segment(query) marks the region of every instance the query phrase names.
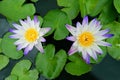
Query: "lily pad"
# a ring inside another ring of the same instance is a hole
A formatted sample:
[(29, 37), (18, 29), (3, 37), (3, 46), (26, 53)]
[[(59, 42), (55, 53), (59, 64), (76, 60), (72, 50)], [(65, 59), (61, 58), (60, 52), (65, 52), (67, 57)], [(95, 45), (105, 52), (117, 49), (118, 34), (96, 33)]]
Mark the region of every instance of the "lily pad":
[(53, 79), (57, 77), (57, 75), (58, 77), (61, 71), (62, 71), (67, 59), (67, 56), (65, 51), (63, 50), (58, 51), (55, 55), (55, 49), (54, 45), (50, 45), (52, 44), (48, 45), (47, 45), (45, 49), (45, 53), (44, 54), (40, 53), (39, 52), (36, 58), (36, 67), (41, 74), (45, 77), (49, 79)]
[(120, 0), (114, 0), (114, 2), (113, 2), (116, 9), (119, 14), (120, 12)]
[[(31, 66), (31, 62), (28, 60), (23, 60), (19, 62), (14, 66), (14, 69), (13, 67), (12, 71), (9, 77), (8, 76), (8, 80), (9, 80), (10, 77), (10, 80), (12, 76), (14, 79), (15, 80), (16, 80), (17, 77), (17, 80), (37, 80), (38, 78), (38, 71), (36, 69), (30, 70), (29, 70)], [(14, 75), (14, 76), (13, 77), (13, 75)]]
[(1, 43), (2, 39), (0, 37), (0, 54), (2, 51)]
[(1, 55), (0, 56), (0, 70), (7, 66), (7, 65), (9, 62), (9, 58), (7, 56)]
[(68, 34), (69, 33), (65, 26), (67, 24), (71, 24), (71, 21), (65, 12), (58, 10), (52, 10), (50, 11), (46, 14), (44, 18), (43, 27), (51, 27), (51, 29), (49, 33), (47, 34), (50, 34), (54, 32), (54, 39), (56, 40), (60, 40), (65, 38)]
[(2, 48), (2, 52), (9, 57), (13, 59), (18, 59), (22, 57), (23, 56), (23, 52), (20, 50), (19, 52), (14, 44), (14, 42), (17, 40), (9, 38), (9, 36), (12, 34), (8, 32), (9, 33), (5, 34), (2, 40), (2, 45), (1, 43)]
[(19, 19), (23, 19), (27, 17), (28, 16), (30, 16), (34, 14), (35, 12), (35, 8), (33, 4), (31, 3), (29, 3), (25, 4), (25, 2), (24, 4), (25, 0), (14, 0), (16, 1), (10, 0), (4, 0), (0, 1), (0, 13), (5, 16), (9, 19), (13, 20), (14, 21), (18, 21)]
[(120, 23), (115, 21), (116, 22), (113, 22), (103, 27), (107, 28), (105, 27), (110, 28), (110, 30), (111, 32), (109, 33), (114, 33), (114, 37), (113, 37), (109, 39), (106, 40), (113, 45), (111, 46), (113, 47), (107, 47), (108, 51), (109, 54), (115, 59), (120, 60)]
[(70, 56), (69, 57), (68, 59), (72, 62), (68, 62), (65, 67), (65, 70), (69, 73), (73, 75), (79, 76), (88, 72), (91, 71), (91, 67), (92, 68), (90, 64), (86, 64), (85, 62), (81, 57), (81, 56), (76, 53), (77, 54), (74, 54)]
[(67, 14), (70, 18), (71, 19), (77, 18), (75, 17), (78, 15), (79, 11), (79, 5), (78, 0), (57, 0), (58, 5), (63, 7), (65, 8), (60, 9), (63, 11), (67, 13)]
[(16, 75), (11, 75), (6, 78), (4, 79), (7, 80), (18, 80), (18, 79)]

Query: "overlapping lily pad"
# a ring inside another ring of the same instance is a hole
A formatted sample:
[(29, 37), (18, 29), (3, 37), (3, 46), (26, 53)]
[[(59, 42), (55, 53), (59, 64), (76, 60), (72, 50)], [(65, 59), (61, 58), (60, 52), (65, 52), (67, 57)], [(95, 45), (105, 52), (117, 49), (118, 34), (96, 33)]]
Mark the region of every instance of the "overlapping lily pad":
[(23, 56), (23, 52), (21, 51), (22, 50), (18, 51), (15, 44), (13, 43), (17, 40), (9, 38), (9, 36), (12, 34), (8, 32), (6, 35), (5, 34), (2, 40), (1, 47), (2, 45), (2, 52), (9, 57), (13, 59), (18, 59), (22, 57)]
[(92, 68), (90, 64), (86, 64), (85, 62), (81, 57), (81, 56), (76, 53), (77, 54), (74, 54), (70, 56), (69, 55), (69, 60), (72, 62), (68, 62), (65, 67), (65, 70), (69, 73), (73, 75), (79, 76), (88, 72), (91, 71), (91, 67)]
[(9, 62), (9, 58), (7, 56), (1, 55), (0, 56), (0, 70), (3, 69), (6, 65), (7, 67), (7, 65)]
[(25, 0), (13, 0), (15, 1), (11, 0), (4, 0), (0, 1), (0, 13), (5, 16), (9, 19), (14, 20), (12, 21), (17, 21), (17, 20), (26, 18), (26, 17), (34, 14), (35, 12), (35, 8), (33, 4), (29, 3), (28, 4), (24, 4)]
[(52, 79), (57, 78), (55, 77), (59, 76), (60, 72), (62, 71), (67, 59), (67, 56), (65, 51), (63, 50), (59, 50), (55, 55), (55, 49), (54, 45), (47, 45), (45, 49), (45, 53), (44, 54), (40, 53), (39, 52), (36, 58), (36, 67), (38, 70), (45, 78)]
[(46, 14), (44, 18), (43, 27), (51, 27), (51, 29), (49, 33), (47, 34), (50, 34), (54, 32), (54, 38), (55, 40), (59, 40), (63, 39), (68, 35), (68, 31), (65, 26), (67, 24), (71, 24), (71, 21), (65, 12), (58, 10), (52, 10), (50, 11)]
[(29, 70), (31, 66), (31, 62), (28, 60), (23, 60), (19, 62), (14, 66), (14, 67), (11, 72), (10, 77), (9, 75), (7, 79), (6, 77), (6, 80), (37, 80), (38, 78), (38, 71), (35, 69)]

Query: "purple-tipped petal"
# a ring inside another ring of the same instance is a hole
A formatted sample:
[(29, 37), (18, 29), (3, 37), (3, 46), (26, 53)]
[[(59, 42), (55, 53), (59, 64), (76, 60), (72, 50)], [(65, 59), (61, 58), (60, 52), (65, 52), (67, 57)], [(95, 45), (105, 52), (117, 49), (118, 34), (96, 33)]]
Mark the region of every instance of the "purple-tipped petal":
[(103, 52), (100, 47), (97, 46), (99, 45), (94, 45), (94, 47), (92, 49), (99, 54), (102, 54)]
[(114, 34), (106, 34), (102, 36), (105, 36), (103, 37), (110, 38), (114, 36)]
[(44, 53), (44, 50), (42, 46), (41, 42), (37, 42), (39, 43), (34, 46), (42, 53)]
[(31, 22), (31, 19), (28, 15), (27, 18), (27, 22)]
[(103, 35), (109, 32), (111, 30), (107, 29), (106, 30), (102, 30), (97, 33), (96, 35)]
[(95, 51), (91, 49), (87, 49), (87, 52), (89, 56), (90, 56), (95, 60), (97, 60), (97, 56)]
[(27, 55), (29, 51), (31, 51), (33, 48), (33, 43), (32, 45), (28, 45), (25, 49), (24, 51), (24, 55)]
[(76, 28), (70, 25), (67, 24), (65, 25), (69, 32), (73, 35), (77, 34), (76, 33), (77, 28), (76, 30)]
[(86, 63), (89, 64), (90, 62), (90, 57), (87, 53), (86, 51), (82, 50), (82, 56)]
[(9, 38), (17, 39), (21, 38), (21, 36), (16, 34), (12, 34), (14, 35), (10, 35)]
[(15, 29), (11, 29), (10, 27), (9, 32), (10, 32), (14, 33)]
[(41, 42), (46, 42), (46, 39), (43, 37), (39, 38), (41, 39)]
[(83, 26), (88, 25), (88, 16), (85, 16), (82, 22), (82, 24)]
[(77, 39), (73, 36), (70, 36), (66, 38), (67, 40), (71, 41), (75, 41)]
[(110, 43), (102, 41), (98, 41), (96, 42), (98, 45), (105, 46), (112, 46)]
[(41, 34), (39, 35), (43, 36), (44, 35), (52, 29), (50, 28), (41, 28), (40, 30)]
[(38, 21), (38, 16), (34, 16), (34, 23), (37, 23)]
[(78, 48), (72, 45), (69, 51), (68, 52), (69, 55), (71, 55), (78, 51), (77, 49)]
[(20, 50), (26, 47), (27, 47), (28, 44), (26, 43), (24, 44), (19, 44), (17, 48), (17, 50)]
[(16, 29), (21, 30), (22, 28), (23, 27), (15, 23), (12, 24)]

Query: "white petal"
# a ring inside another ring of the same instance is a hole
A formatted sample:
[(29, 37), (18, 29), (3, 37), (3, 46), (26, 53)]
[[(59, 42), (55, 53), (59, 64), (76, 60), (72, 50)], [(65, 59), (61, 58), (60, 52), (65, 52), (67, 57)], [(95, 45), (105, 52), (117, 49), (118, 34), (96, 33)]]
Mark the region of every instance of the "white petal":
[(89, 64), (90, 62), (90, 57), (85, 50), (82, 50), (82, 56), (83, 58), (86, 62), (87, 63)]
[(23, 43), (25, 44), (20, 44), (18, 45), (17, 50), (20, 50), (26, 47), (27, 47), (28, 43)]
[(41, 42), (37, 42), (39, 43), (34, 46), (42, 53), (44, 53), (44, 50), (42, 46)]
[(111, 46), (111, 44), (107, 42), (103, 41), (96, 41), (96, 44), (103, 46)]
[(109, 32), (109, 29), (105, 29), (107, 30), (102, 30), (97, 32), (96, 35), (103, 35)]
[(24, 51), (24, 55), (27, 55), (29, 51), (31, 51), (32, 50), (34, 45), (33, 44), (29, 44), (25, 49)]
[(22, 36), (17, 34), (14, 34), (9, 36), (11, 38), (18, 39), (22, 37)]
[(50, 31), (51, 28), (41, 28), (40, 31), (40, 35), (42, 36), (46, 34), (46, 33)]
[(77, 29), (74, 27), (70, 25), (66, 24), (66, 27), (68, 30), (72, 35), (76, 35)]
[(71, 47), (69, 51), (68, 52), (69, 55), (71, 55), (78, 51), (78, 46), (77, 48), (76, 42), (74, 42)]
[(40, 37), (40, 41), (42, 42), (46, 42), (46, 39), (44, 37)]
[(103, 52), (100, 47), (98, 47), (95, 43), (92, 47), (92, 49), (96, 52), (100, 54), (104, 53)]
[(88, 16), (86, 16), (83, 18), (82, 25), (84, 26), (88, 25)]
[(97, 56), (94, 50), (93, 50), (89, 48), (88, 47), (87, 52), (93, 59), (97, 60)]
[(21, 19), (20, 22), (21, 23), (23, 28), (26, 29), (30, 26), (23, 21)]
[(70, 41), (76, 41), (76, 38), (73, 36), (68, 36), (66, 39)]
[(19, 25), (15, 23), (13, 24), (12, 24), (16, 29), (21, 30), (23, 29), (22, 26)]

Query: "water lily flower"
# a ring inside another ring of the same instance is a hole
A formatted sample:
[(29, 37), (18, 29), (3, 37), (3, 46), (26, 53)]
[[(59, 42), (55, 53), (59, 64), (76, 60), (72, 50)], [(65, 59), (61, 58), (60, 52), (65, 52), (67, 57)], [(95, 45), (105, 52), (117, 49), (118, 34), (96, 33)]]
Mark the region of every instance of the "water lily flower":
[(90, 63), (90, 56), (95, 60), (97, 60), (97, 54), (102, 54), (103, 52), (99, 46), (111, 46), (111, 44), (102, 40), (109, 38), (113, 36), (113, 34), (106, 34), (110, 31), (108, 30), (110, 29), (100, 30), (102, 26), (101, 26), (100, 22), (95, 19), (93, 19), (89, 24), (88, 19), (88, 18), (89, 17), (85, 16), (82, 22), (82, 25), (79, 21), (78, 23), (77, 21), (76, 28), (70, 25), (66, 24), (66, 27), (68, 30), (73, 36), (69, 36), (68, 35), (67, 40), (72, 41), (74, 42), (71, 47), (69, 51), (68, 52), (69, 55), (71, 55), (77, 52), (79, 52), (80, 53), (81, 51), (83, 59), (87, 62), (85, 63)]
[(28, 52), (32, 50), (34, 46), (42, 53), (44, 53), (44, 48), (43, 50), (42, 43), (40, 42), (44, 42), (47, 40), (43, 37), (49, 30), (50, 32), (50, 28), (41, 28), (39, 27), (40, 23), (40, 20), (39, 22), (36, 15), (32, 21), (29, 16), (28, 18), (27, 16), (27, 20), (20, 20), (20, 23), (21, 25), (14, 23), (13, 26), (17, 29), (10, 29), (10, 32), (15, 33), (9, 36), (11, 37), (9, 38), (18, 39), (14, 44), (17, 45), (17, 50), (21, 50), (21, 49), (25, 48), (24, 51), (24, 53), (25, 55), (29, 53)]

